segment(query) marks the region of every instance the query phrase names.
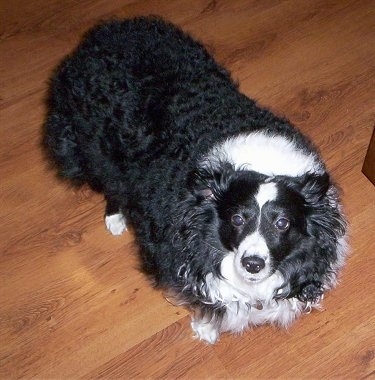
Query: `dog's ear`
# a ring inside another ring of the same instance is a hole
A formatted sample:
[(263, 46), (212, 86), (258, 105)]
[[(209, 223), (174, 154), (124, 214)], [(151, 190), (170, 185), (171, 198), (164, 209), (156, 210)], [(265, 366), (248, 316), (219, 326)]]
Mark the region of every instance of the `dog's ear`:
[(300, 193), (308, 204), (316, 204), (322, 200), (327, 194), (328, 190), (330, 186), (330, 179), (328, 173), (324, 172), (323, 174), (313, 174), (309, 173), (302, 177)]
[(208, 188), (204, 188), (198, 189), (200, 188), (195, 189), (194, 194), (195, 192), (195, 195), (201, 198), (208, 199), (215, 199), (214, 193), (213, 192), (211, 188), (207, 187)]
[(312, 204), (316, 204), (326, 195), (328, 190), (330, 186), (330, 179), (328, 174), (325, 171), (323, 174), (307, 173), (302, 176), (294, 178), (287, 177), (281, 176), (278, 177), (287, 187), (295, 191), (301, 195), (304, 199), (306, 204), (310, 205)]
[(340, 210), (340, 204), (338, 191), (334, 184), (332, 183), (328, 174), (324, 173), (325, 174), (306, 174), (302, 180), (301, 184), (300, 193), (304, 198), (306, 207), (309, 210), (307, 219), (308, 223), (307, 227), (310, 235), (319, 236), (320, 240), (324, 235), (328, 242), (330, 240), (336, 241), (338, 236), (342, 236), (345, 234), (346, 226), (346, 222)]
[(214, 165), (206, 165), (190, 172), (188, 176), (188, 187), (193, 194), (198, 198), (203, 199), (210, 199), (217, 200), (227, 188), (230, 179), (234, 172), (233, 166), (228, 163), (217, 163)]

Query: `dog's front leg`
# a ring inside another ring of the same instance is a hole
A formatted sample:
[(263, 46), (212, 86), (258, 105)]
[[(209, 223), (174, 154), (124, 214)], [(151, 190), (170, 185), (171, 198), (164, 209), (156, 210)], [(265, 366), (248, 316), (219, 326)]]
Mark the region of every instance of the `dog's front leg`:
[(107, 230), (111, 232), (111, 234), (116, 236), (121, 235), (125, 231), (127, 231), (126, 220), (121, 210), (120, 203), (119, 201), (107, 196), (106, 197), (107, 202), (105, 212), (105, 223)]
[(195, 333), (194, 337), (204, 341), (210, 344), (214, 344), (217, 340), (219, 336), (219, 325), (215, 318), (215, 317), (202, 316), (198, 315), (201, 313), (195, 313), (192, 318), (191, 327)]

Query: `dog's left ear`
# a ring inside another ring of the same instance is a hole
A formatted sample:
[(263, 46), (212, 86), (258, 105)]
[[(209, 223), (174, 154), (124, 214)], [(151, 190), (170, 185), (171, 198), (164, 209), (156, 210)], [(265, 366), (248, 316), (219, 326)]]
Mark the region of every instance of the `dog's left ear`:
[(301, 194), (304, 198), (307, 204), (313, 205), (318, 203), (326, 196), (330, 186), (330, 179), (329, 174), (325, 172), (322, 174), (315, 174), (309, 173), (303, 176), (301, 182), (300, 181), (301, 186), (300, 191)]
[(341, 211), (341, 207), (340, 203), (338, 190), (334, 184), (332, 183), (328, 174), (323, 174), (309, 174), (305, 176), (301, 190), (301, 194), (305, 200), (305, 204), (308, 210), (307, 223), (307, 230), (310, 235), (315, 237), (318, 244), (326, 253), (329, 251), (336, 252), (338, 240), (346, 234), (346, 221)]
[(193, 170), (188, 177), (188, 187), (195, 196), (200, 199), (210, 199), (217, 200), (220, 196), (227, 188), (230, 179), (234, 171), (233, 166), (227, 163), (222, 163), (224, 164), (209, 165)]
[(342, 236), (345, 232), (346, 226), (346, 222), (341, 212), (338, 190), (332, 182), (327, 172), (321, 174), (313, 173), (308, 173), (287, 184), (301, 195), (304, 199), (305, 207), (308, 212), (307, 217), (307, 225), (308, 231), (311, 235), (323, 237), (324, 235), (328, 239), (332, 239), (336, 241), (338, 236)]

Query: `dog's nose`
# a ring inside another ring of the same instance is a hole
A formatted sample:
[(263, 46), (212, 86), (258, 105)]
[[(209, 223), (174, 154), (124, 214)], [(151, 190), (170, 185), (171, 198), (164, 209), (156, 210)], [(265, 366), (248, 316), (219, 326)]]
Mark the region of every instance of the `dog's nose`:
[(252, 256), (248, 257), (242, 257), (241, 262), (246, 271), (253, 274), (259, 273), (265, 266), (265, 262), (262, 258), (255, 256)]

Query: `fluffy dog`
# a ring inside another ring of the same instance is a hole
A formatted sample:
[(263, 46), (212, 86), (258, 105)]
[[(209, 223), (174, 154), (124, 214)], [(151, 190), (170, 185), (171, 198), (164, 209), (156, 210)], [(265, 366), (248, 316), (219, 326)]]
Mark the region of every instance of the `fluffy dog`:
[(202, 45), (175, 26), (155, 17), (146, 17), (105, 23), (92, 29), (75, 51), (60, 65), (52, 79), (48, 118), (46, 123), (45, 142), (62, 176), (79, 183), (87, 183), (94, 189), (103, 193), (107, 202), (104, 222), (112, 234), (119, 235), (130, 225), (134, 228), (144, 269), (154, 281), (155, 285), (167, 291), (193, 311), (192, 327), (197, 337), (213, 344), (222, 331), (240, 332), (251, 325), (270, 323), (286, 326), (305, 311), (319, 306), (324, 292), (335, 285), (338, 272), (344, 262), (346, 225), (338, 199), (338, 192), (313, 144), (286, 120), (277, 117), (238, 91), (238, 87), (225, 69), (219, 66)]

